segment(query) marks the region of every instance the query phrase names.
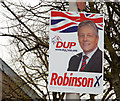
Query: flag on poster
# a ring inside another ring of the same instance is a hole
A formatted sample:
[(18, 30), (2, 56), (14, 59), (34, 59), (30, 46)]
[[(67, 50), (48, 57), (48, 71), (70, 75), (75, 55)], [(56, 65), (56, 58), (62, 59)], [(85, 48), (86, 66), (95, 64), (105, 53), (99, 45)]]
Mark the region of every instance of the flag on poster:
[[(69, 12), (55, 11), (51, 11), (50, 22), (50, 33), (49, 37), (50, 39), (49, 48), (50, 46), (49, 53), (49, 82), (48, 87), (50, 91), (68, 92), (77, 93), (102, 94), (103, 92), (103, 63), (104, 55), (103, 57), (104, 45), (104, 33), (103, 20), (104, 18), (102, 14), (88, 13), (81, 13)], [(84, 56), (88, 56), (85, 59)]]

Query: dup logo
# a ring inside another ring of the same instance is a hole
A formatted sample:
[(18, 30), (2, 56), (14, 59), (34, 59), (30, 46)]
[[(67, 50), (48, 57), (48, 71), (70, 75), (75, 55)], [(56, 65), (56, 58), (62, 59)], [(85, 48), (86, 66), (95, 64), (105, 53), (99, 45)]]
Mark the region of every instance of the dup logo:
[(71, 42), (64, 41), (58, 36), (56, 36), (52, 38), (52, 42), (54, 46), (55, 44), (55, 49), (56, 51), (60, 51), (69, 52), (67, 51), (72, 52), (77, 52), (77, 50), (73, 49), (72, 48), (76, 46), (76, 42), (69, 41)]

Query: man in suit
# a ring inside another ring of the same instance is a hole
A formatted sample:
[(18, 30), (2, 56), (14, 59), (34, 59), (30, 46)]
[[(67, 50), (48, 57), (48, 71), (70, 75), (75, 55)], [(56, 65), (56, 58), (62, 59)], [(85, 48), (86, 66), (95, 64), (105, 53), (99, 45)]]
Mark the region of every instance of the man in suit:
[(98, 44), (99, 38), (98, 33), (98, 29), (96, 25), (93, 21), (89, 20), (88, 20), (81, 22), (78, 26), (78, 40), (81, 47), (83, 51), (83, 52), (80, 53), (71, 57), (67, 71), (71, 71), (86, 72), (101, 73), (102, 73), (102, 51), (99, 49)]

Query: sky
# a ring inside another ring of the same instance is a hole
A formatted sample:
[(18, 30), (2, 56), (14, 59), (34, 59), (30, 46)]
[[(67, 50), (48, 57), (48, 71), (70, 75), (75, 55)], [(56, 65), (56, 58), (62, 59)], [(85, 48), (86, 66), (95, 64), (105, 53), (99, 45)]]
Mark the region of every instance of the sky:
[[(6, 37), (0, 36), (0, 58), (4, 60), (7, 59), (8, 55), (7, 47), (8, 43), (8, 38)], [(5, 25), (5, 19), (4, 18), (1, 14), (0, 12), (0, 19), (1, 17), (0, 22), (0, 27), (4, 27), (2, 26)], [(7, 32), (7, 30), (5, 29), (0, 29), (0, 35), (1, 33), (2, 32)], [(0, 8), (1, 10), (1, 6)]]
[[(0, 58), (7, 62), (8, 61), (9, 61), (10, 56), (8, 46), (9, 48), (9, 44), (8, 41), (9, 43), (9, 38), (8, 37), (4, 37), (0, 36)], [(36, 6), (34, 5), (38, 4), (39, 0), (11, 0), (11, 2), (19, 3), (18, 2), (20, 1), (26, 4), (30, 4), (32, 6)], [(1, 3), (0, 5), (0, 27), (4, 27), (2, 26), (7, 24), (5, 23), (7, 22), (3, 15), (1, 14), (3, 10), (4, 11), (5, 10), (1, 7)], [(0, 33), (3, 32), (9, 33), (8, 32), (8, 30), (6, 29), (0, 29)]]

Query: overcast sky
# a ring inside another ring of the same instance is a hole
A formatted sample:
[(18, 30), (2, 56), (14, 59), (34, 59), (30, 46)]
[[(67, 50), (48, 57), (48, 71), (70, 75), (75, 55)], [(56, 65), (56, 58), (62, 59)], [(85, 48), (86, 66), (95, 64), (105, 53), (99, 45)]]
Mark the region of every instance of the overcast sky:
[[(7, 37), (4, 37), (0, 36), (0, 58), (5, 59), (8, 57), (5, 55), (8, 55), (8, 52), (6, 48), (4, 47), (8, 44)], [(5, 20), (1, 13), (0, 14), (0, 27), (4, 27), (2, 26), (5, 25)], [(7, 32), (7, 30), (3, 29), (5, 30), (1, 30), (0, 28), (0, 35), (2, 31), (3, 32)], [(1, 7), (0, 5), (0, 9), (3, 9)]]
[[(1, 37), (0, 35), (0, 59), (1, 57), (4, 61), (8, 62), (6, 61), (9, 61), (10, 56), (8, 52), (9, 52), (8, 49), (8, 44), (9, 46), (8, 39), (7, 37)], [(11, 0), (9, 1), (18, 3), (20, 1), (25, 3), (26, 4), (30, 4), (32, 6), (36, 6), (34, 5), (38, 4), (39, 0)], [(0, 3), (0, 27), (2, 27), (7, 24), (5, 23), (7, 22), (3, 15), (2, 16), (1, 12), (5, 10), (1, 7), (1, 5)], [(0, 33), (4, 31), (4, 32), (8, 33), (7, 30), (8, 29), (1, 30), (0, 28)]]

